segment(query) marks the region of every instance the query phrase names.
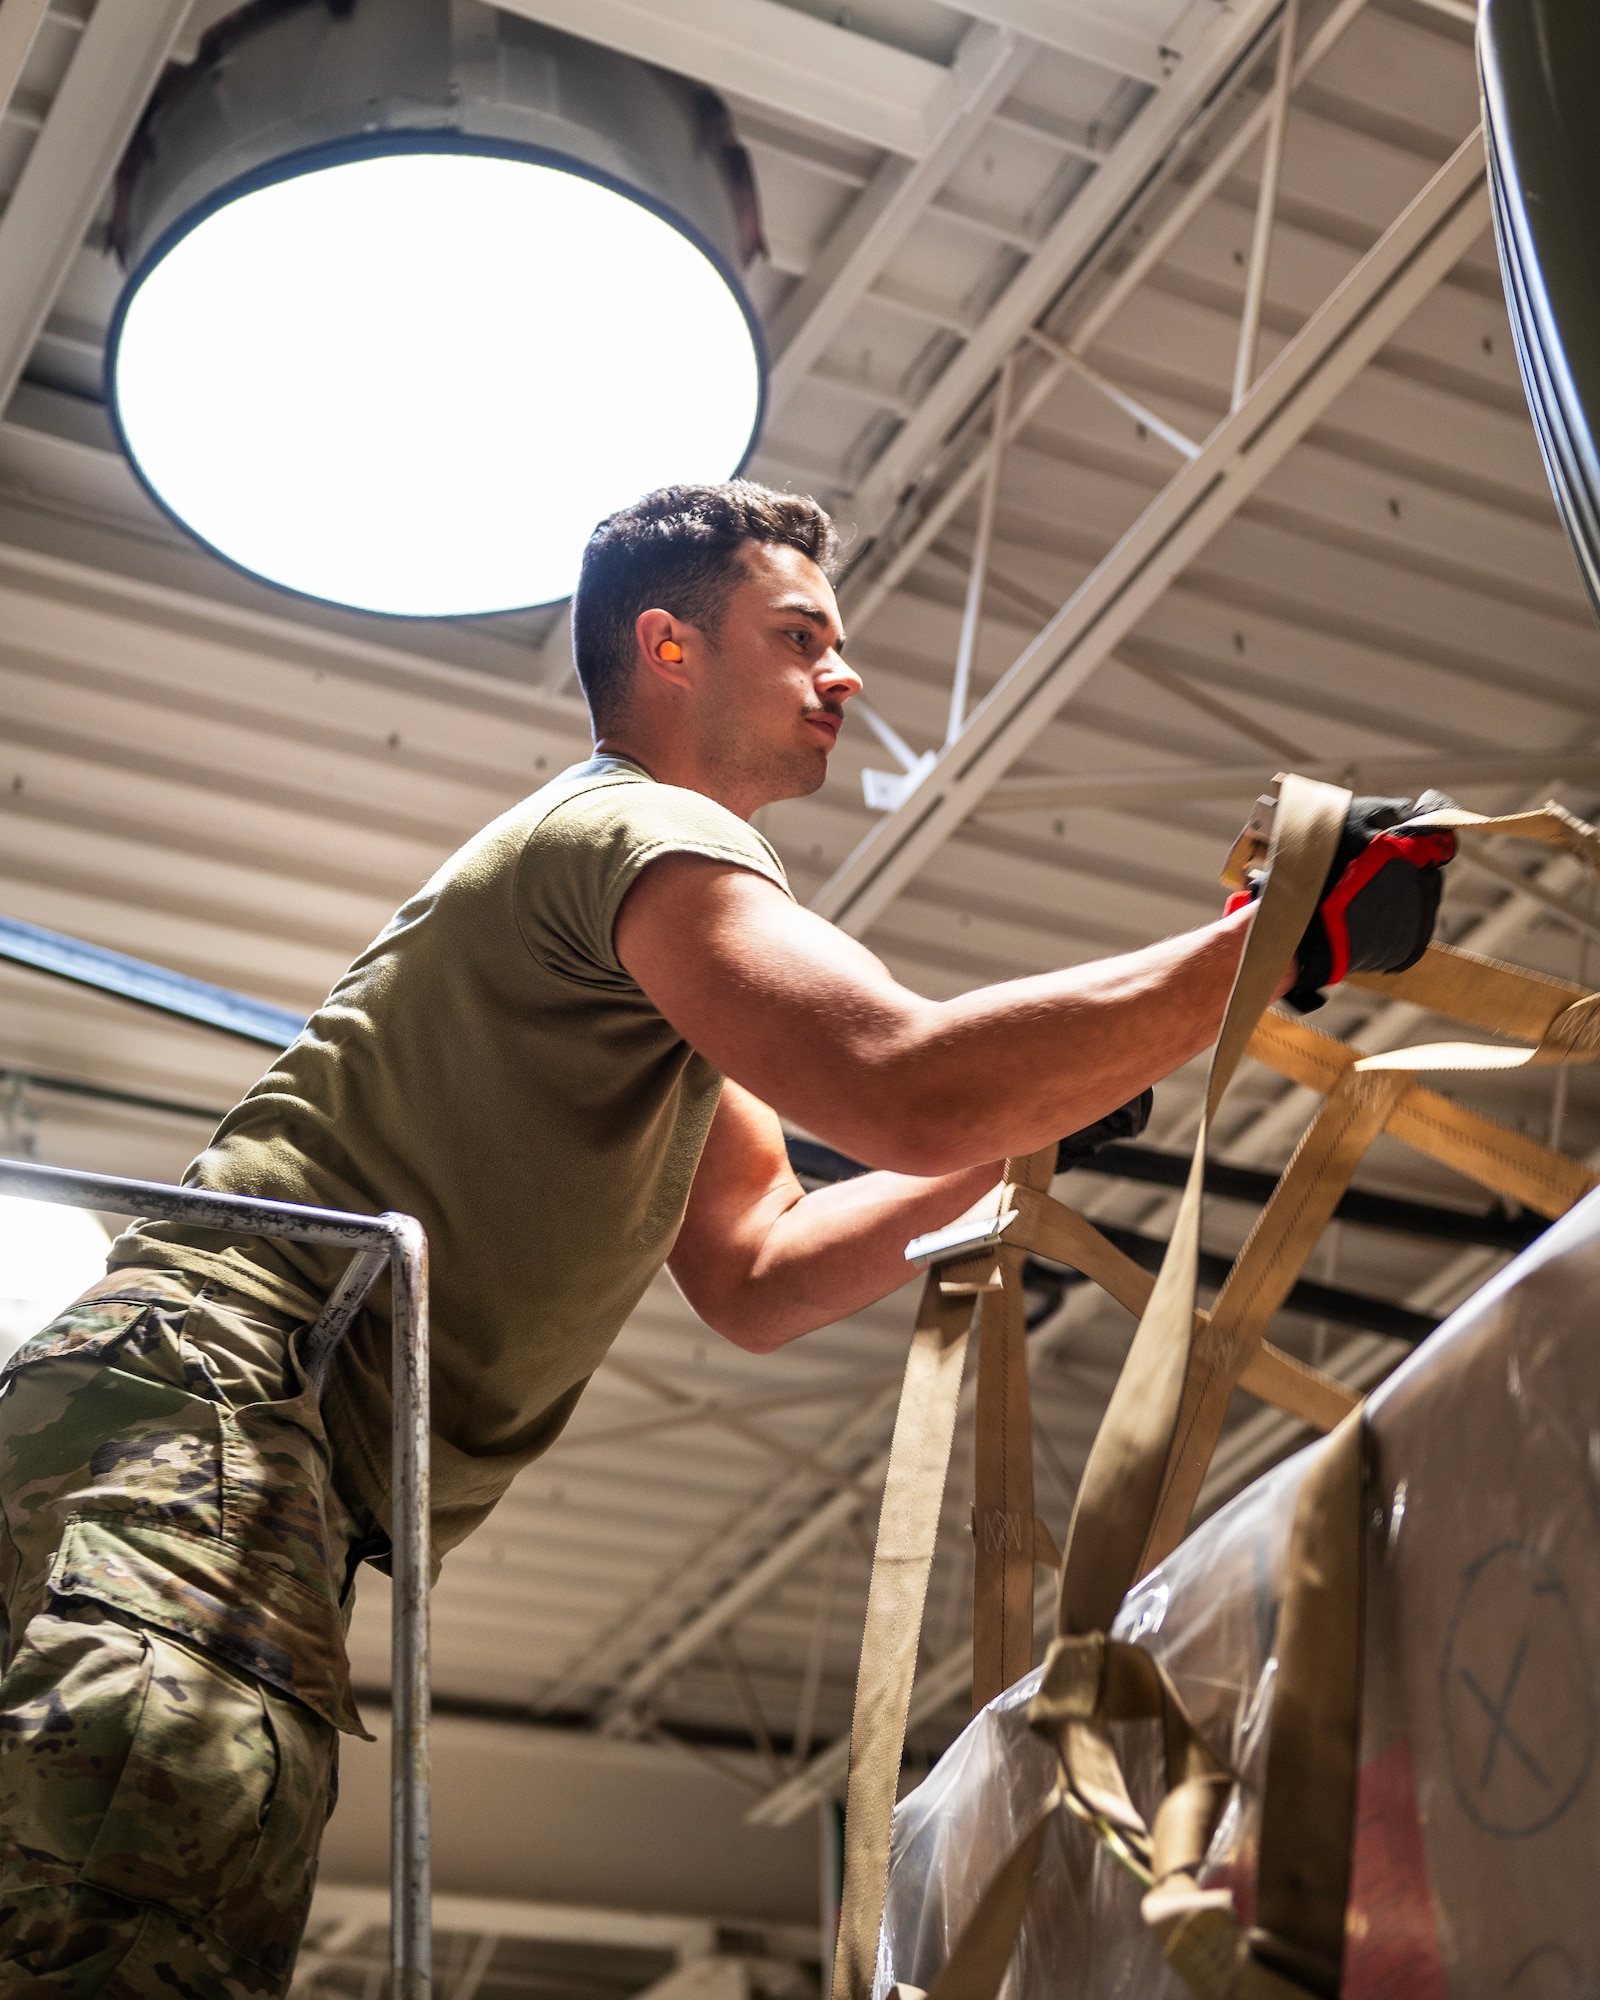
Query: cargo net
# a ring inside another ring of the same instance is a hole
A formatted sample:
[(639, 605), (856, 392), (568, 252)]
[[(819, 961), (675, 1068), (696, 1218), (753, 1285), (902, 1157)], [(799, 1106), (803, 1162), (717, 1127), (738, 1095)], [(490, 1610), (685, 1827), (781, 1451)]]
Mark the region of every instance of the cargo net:
[[(1268, 1009), (1279, 978), (1317, 903), (1350, 794), (1295, 776), (1281, 781), (1267, 882), (1215, 1052), (1191, 1172), (1161, 1271), (1153, 1278), (1049, 1192), (1055, 1149), (1017, 1160), (956, 1241), (934, 1240), (895, 1431), (869, 1599), (852, 1740), (834, 2000), (883, 2000), (895, 1986), (949, 2000), (1062, 2000), (1198, 1994), (1209, 2000), (1513, 1991), (1549, 1943), (1551, 1992), (1600, 1992), (1600, 1918), (1581, 1891), (1566, 1911), (1559, 1858), (1600, 1851), (1600, 1806), (1589, 1783), (1600, 1710), (1590, 1665), (1600, 1639), (1600, 1217), (1590, 1205), (1489, 1284), (1370, 1403), (1264, 1338), (1367, 1150), (1381, 1131), (1546, 1218), (1564, 1217), (1596, 1184), (1588, 1168), (1426, 1087), (1421, 1074), (1593, 1061), (1600, 1052), (1600, 995), (1438, 944), (1412, 969), (1354, 983), (1508, 1041), (1444, 1042), (1371, 1056)], [(1029, 1255), (1077, 1269), (1141, 1321), (1088, 1462), (1063, 1555), (1034, 1518), (1022, 1275)], [(979, 1339), (975, 1470), (974, 1723), (896, 1815), (893, 1801), (966, 1345)], [(1245, 1052), (1324, 1099), (1208, 1311), (1194, 1306), (1208, 1131)], [(1326, 1435), (1183, 1541), (1234, 1391), (1241, 1387)], [(1600, 834), (1556, 805), (1493, 821), (1451, 807), (1414, 824), (1538, 839), (1600, 871)], [(1031, 1673), (1036, 1564), (1059, 1564), (1058, 1629), (1044, 1667)], [(1512, 1878), (1551, 1926), (1505, 1920)], [(1459, 1986), (1445, 1967), (1490, 1965)]]

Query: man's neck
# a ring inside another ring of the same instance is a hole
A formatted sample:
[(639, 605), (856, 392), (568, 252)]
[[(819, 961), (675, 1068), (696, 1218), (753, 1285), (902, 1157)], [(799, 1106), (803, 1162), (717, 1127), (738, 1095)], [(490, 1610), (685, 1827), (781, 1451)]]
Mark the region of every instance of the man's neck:
[(602, 731), (595, 744), (595, 754), (623, 758), (637, 765), (657, 782), (695, 791), (714, 800), (746, 821), (764, 801), (761, 797), (745, 797), (743, 789), (720, 782), (685, 746), (643, 740), (625, 724)]

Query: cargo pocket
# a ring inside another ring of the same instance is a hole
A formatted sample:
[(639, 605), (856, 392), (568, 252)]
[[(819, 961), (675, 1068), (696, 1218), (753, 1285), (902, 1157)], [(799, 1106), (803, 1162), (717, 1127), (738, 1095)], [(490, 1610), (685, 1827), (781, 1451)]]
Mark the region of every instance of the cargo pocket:
[(145, 1696), (128, 1756), (80, 1875), (82, 1883), (133, 1901), (158, 1906), (277, 1979), (287, 1977), (306, 1921), (327, 1804), (336, 1731), (300, 1706), (241, 1673), (148, 1631)]
[(130, 1900), (160, 1906), (197, 1925), (211, 1928), (216, 1913), (250, 1873), (278, 1783), (278, 1753), (259, 1684), (156, 1633), (145, 1631), (143, 1693), (124, 1763), (80, 1870), (82, 1882)]
[(77, 1604), (42, 1614), (30, 1622), (13, 1669), (0, 1686), (0, 1900), (10, 1904), (51, 1888), (83, 1888), (160, 1911), (280, 1980), (287, 1975), (304, 1926), (331, 1786), (337, 1732), (292, 1699), (99, 1605)]
[(0, 1684), (0, 1898), (8, 1903), (27, 1891), (70, 1886), (77, 1881), (117, 1789), (143, 1707), (150, 1666), (141, 1633), (98, 1608), (77, 1607), (37, 1614), (20, 1633), (16, 1656)]

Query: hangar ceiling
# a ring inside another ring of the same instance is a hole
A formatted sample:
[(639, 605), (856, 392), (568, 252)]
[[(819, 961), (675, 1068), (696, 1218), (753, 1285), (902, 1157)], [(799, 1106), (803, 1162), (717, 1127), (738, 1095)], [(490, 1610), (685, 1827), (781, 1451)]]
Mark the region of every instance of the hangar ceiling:
[[(1402, 789), (1437, 780), (1485, 811), (1555, 795), (1585, 813), (1600, 799), (1600, 642), (1550, 501), (1517, 376), (1480, 185), (1470, 8), (1459, 0), (1304, 0), (1286, 69), (1275, 0), (864, 0), (521, 0), (511, 9), (683, 71), (722, 92), (756, 167), (768, 249), (748, 275), (774, 354), (773, 399), (752, 473), (823, 497), (851, 538), (845, 616), (876, 723), (854, 718), (823, 791), (766, 815), (797, 892), (859, 931), (909, 985), (935, 996), (1144, 943), (1213, 914), (1219, 858), (1262, 782), (1286, 764)], [(98, 390), (100, 349), (119, 278), (103, 242), (108, 177), (158, 75), (226, 8), (177, 0), (5, 0), (0, 18), (0, 628), (0, 910), (307, 1011), (398, 902), (472, 830), (588, 748), (559, 610), (454, 625), (385, 623), (292, 602), (223, 569), (155, 515), (114, 450)], [(563, 1439), (448, 1568), (436, 1599), (436, 1688), (444, 1708), (661, 1739), (726, 1767), (769, 1817), (798, 1811), (838, 1781), (875, 1510), (913, 1294), (759, 1360), (708, 1335), (664, 1280), (634, 1317)], [(171, 1179), (259, 1064), (249, 1049), (11, 971), (0, 973), (0, 1066), (12, 1075), (10, 1139), (57, 1163)], [(1033, 1348), (1041, 1508), (1057, 1535), (1130, 1328), (1117, 1307), (1079, 1287), (1040, 1298)], [(1447, 934), (1581, 980), (1597, 923), (1568, 866), (1505, 849), (1451, 870)], [(1439, 1314), (1505, 1257), (1503, 1217), (1474, 1244), (1339, 1223), (1310, 1275), (1332, 1290)], [(930, 1755), (959, 1727), (970, 1558), (959, 1456), (928, 1614), (915, 1746)], [(1600, 1145), (1600, 1104), (1585, 1073), (1527, 1071), (1458, 1086), (1481, 1109), (1582, 1154)], [(1310, 1100), (1252, 1068), (1229, 1099), (1219, 1157), (1279, 1167)], [(1275, 1338), (1365, 1383), (1406, 1351), (1343, 1313), (1285, 1315)], [(1062, 1193), (1108, 1223), (1160, 1237), (1173, 1197), (1153, 1184), (1080, 1171)], [(1360, 1185), (1479, 1213), (1480, 1193), (1384, 1142)], [(1241, 1408), (1207, 1492), (1213, 1504), (1294, 1440), (1285, 1421)], [(1322, 1020), (1374, 1047), (1413, 1037), (1415, 1014), (1345, 995)], [(381, 1581), (365, 1591), (353, 1638), (358, 1681), (381, 1697), (388, 1649)], [(1192, 1136), (1199, 1078), (1184, 1071), (1160, 1087), (1151, 1142), (1174, 1150)], [(1243, 1240), (1249, 1204), (1213, 1201), (1206, 1242), (1223, 1253)], [(973, 729), (945, 750), (958, 657)]]

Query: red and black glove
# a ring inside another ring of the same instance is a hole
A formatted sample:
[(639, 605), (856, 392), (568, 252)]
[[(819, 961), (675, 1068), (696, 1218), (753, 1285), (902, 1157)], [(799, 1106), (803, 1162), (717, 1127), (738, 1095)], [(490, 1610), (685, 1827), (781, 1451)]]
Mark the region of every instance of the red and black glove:
[[(1351, 972), (1404, 970), (1418, 962), (1431, 942), (1442, 893), (1442, 869), (1456, 854), (1456, 836), (1449, 830), (1394, 831), (1412, 820), (1454, 803), (1441, 793), (1429, 791), (1414, 800), (1357, 796), (1352, 800), (1318, 907), (1298, 946), (1296, 982), (1284, 998), (1303, 1014), (1323, 1005), (1326, 987), (1338, 984)], [(1256, 898), (1265, 882), (1265, 875), (1229, 898), (1226, 908), (1230, 913)]]
[(1061, 1174), (1089, 1159), (1105, 1146), (1135, 1140), (1146, 1130), (1153, 1103), (1153, 1088), (1147, 1088), (1138, 1097), (1092, 1124), (1059, 1141), (1055, 1172)]

